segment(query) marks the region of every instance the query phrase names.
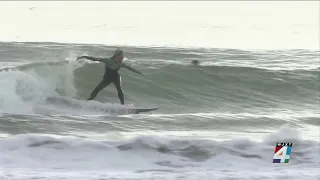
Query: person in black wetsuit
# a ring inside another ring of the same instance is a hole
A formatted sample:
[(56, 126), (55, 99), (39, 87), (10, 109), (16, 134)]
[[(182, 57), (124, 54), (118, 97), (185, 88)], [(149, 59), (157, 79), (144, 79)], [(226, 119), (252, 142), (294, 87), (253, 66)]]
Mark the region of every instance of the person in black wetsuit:
[(114, 52), (113, 56), (109, 58), (102, 58), (87, 56), (81, 56), (77, 58), (77, 60), (82, 59), (88, 59), (93, 61), (97, 61), (105, 63), (105, 72), (102, 80), (96, 87), (92, 92), (88, 100), (92, 100), (96, 97), (100, 90), (101, 90), (107, 86), (111, 83), (115, 85), (118, 92), (118, 96), (122, 105), (124, 105), (124, 97), (123, 92), (121, 87), (120, 76), (118, 72), (118, 70), (122, 67), (126, 68), (132, 71), (141, 75), (143, 74), (138, 70), (130, 66), (123, 62), (122, 62), (124, 57), (123, 55), (123, 51), (117, 48)]

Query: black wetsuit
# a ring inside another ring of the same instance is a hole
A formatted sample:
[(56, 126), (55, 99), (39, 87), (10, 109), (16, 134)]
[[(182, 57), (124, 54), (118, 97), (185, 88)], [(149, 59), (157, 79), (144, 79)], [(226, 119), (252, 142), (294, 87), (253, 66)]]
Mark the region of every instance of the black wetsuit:
[(98, 92), (107, 86), (111, 83), (112, 83), (115, 85), (118, 92), (118, 96), (122, 105), (124, 104), (124, 97), (123, 92), (121, 87), (120, 76), (117, 70), (113, 70), (108, 68), (109, 69), (106, 69), (105, 73), (102, 80), (98, 85), (92, 92), (88, 100), (92, 100), (93, 99), (97, 96)]
[(124, 67), (136, 73), (141, 74), (141, 72), (139, 70), (135, 69), (128, 65), (122, 62), (118, 62), (113, 58), (99, 58), (87, 56), (83, 56), (83, 58), (90, 59), (88, 60), (98, 61), (102, 62), (106, 64), (105, 69), (105, 73), (102, 80), (92, 92), (88, 100), (92, 100), (96, 97), (100, 90), (101, 90), (107, 86), (111, 83), (113, 83), (115, 85), (118, 92), (118, 96), (122, 105), (124, 105), (124, 97), (123, 92), (121, 86), (120, 76), (118, 72), (118, 70), (122, 67)]

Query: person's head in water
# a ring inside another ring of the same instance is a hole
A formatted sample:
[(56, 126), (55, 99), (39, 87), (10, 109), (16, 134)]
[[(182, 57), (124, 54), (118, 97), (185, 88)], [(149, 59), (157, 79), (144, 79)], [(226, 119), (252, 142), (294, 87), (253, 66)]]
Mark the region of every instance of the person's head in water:
[(122, 62), (124, 58), (123, 51), (120, 49), (116, 49), (114, 52), (113, 56), (116, 61)]
[(190, 62), (194, 65), (199, 65), (199, 61), (198, 60), (194, 60)]

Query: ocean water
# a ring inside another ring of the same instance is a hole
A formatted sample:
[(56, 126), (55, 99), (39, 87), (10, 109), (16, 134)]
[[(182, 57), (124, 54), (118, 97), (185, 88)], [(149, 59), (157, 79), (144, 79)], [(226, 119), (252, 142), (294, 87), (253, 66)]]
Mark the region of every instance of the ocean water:
[[(158, 4), (137, 2), (112, 2), (88, 3), (57, 2), (49, 4), (38, 2), (15, 4), (7, 2), (0, 2), (1, 14), (16, 9), (13, 16), (0, 16), (3, 23), (0, 36), (0, 180), (56, 179), (77, 180), (134, 180), (162, 179), (202, 180), (279, 179), (315, 180), (320, 178), (320, 159), (319, 76), (320, 72), (319, 53), (319, 15), (318, 2), (302, 3), (267, 2), (230, 5), (216, 2), (210, 2), (195, 4), (191, 2), (183, 4), (166, 2)], [(110, 56), (116, 47), (123, 48), (126, 57), (124, 61), (144, 72), (144, 77), (124, 69), (120, 70), (126, 106), (120, 105), (116, 89), (112, 84), (100, 92), (94, 101), (87, 101), (88, 96), (102, 78), (105, 65), (86, 60), (74, 61), (79, 55)], [(289, 164), (272, 164), (276, 142), (293, 142), (293, 147)], [(134, 107), (160, 107), (157, 111), (132, 115), (127, 110)], [(191, 65), (191, 60), (199, 60), (200, 65)], [(173, 14), (179, 8), (180, 13)]]

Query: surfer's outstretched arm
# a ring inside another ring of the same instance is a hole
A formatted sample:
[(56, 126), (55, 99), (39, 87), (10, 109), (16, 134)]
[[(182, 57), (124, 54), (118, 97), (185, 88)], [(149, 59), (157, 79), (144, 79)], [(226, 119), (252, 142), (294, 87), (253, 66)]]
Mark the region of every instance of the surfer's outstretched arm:
[(123, 67), (129, 70), (138, 74), (142, 75), (142, 72), (124, 63), (122, 63), (122, 67)]
[(84, 58), (89, 60), (103, 62), (107, 62), (105, 61), (109, 58), (103, 58), (88, 56), (81, 56), (77, 58), (77, 60), (81, 59), (85, 59)]

